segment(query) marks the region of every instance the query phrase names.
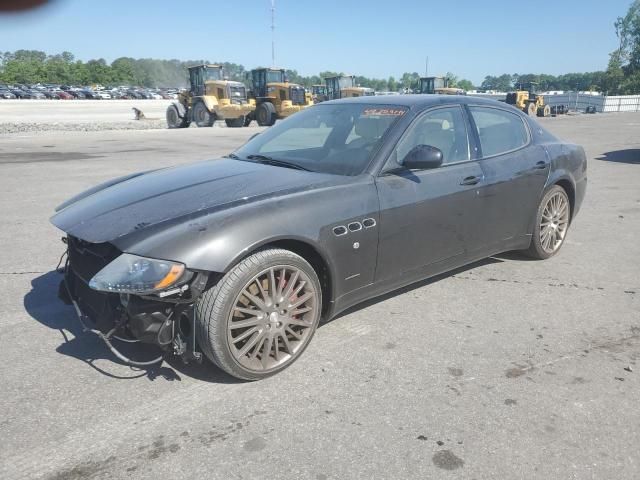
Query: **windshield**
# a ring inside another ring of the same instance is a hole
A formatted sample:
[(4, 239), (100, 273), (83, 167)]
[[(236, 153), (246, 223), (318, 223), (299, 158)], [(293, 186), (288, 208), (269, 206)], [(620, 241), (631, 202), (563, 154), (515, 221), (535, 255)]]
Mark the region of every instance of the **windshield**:
[(406, 108), (393, 105), (377, 105), (352, 103), (329, 105), (319, 105), (306, 109), (271, 127), (234, 152), (240, 160), (257, 161), (273, 161), (286, 162), (292, 165), (315, 172), (353, 176), (363, 173), (379, 146), (385, 134), (400, 117), (406, 113)]
[(266, 83), (283, 83), (284, 81), (284, 75), (282, 71), (267, 71), (266, 74)]
[(339, 87), (342, 91), (342, 89), (350, 88), (354, 87), (354, 81), (353, 77), (350, 77), (346, 76), (344, 77), (340, 77), (338, 81), (339, 85)]
[(222, 73), (221, 69), (217, 68), (205, 68), (204, 71), (204, 81), (211, 81), (222, 80)]

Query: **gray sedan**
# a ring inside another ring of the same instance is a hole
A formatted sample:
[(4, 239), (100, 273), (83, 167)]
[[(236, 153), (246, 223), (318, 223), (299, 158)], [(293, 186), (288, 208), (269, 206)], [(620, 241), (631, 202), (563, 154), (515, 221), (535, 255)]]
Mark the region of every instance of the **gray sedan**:
[(585, 153), (581, 147), (560, 141), (532, 119), (506, 104), (469, 97), (429, 95), (355, 98), (326, 102), (302, 111), (259, 134), (226, 158), (130, 175), (102, 184), (78, 195), (58, 207), (51, 221), (66, 234), (67, 259), (59, 296), (74, 307), (86, 329), (98, 334), (122, 361), (135, 365), (145, 364), (120, 354), (119, 341), (138, 341), (158, 345), (161, 357), (168, 352), (188, 360), (200, 360), (203, 354), (224, 371), (241, 379), (256, 380), (279, 372), (297, 359), (308, 345), (321, 318), (328, 319), (356, 303), (503, 251), (518, 250), (538, 260), (557, 255), (584, 198), (587, 178)]

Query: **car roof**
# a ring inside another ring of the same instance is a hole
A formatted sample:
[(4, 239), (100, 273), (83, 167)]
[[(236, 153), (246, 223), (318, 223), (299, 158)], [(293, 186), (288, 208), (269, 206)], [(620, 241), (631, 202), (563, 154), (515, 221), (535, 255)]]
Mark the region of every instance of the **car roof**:
[(406, 94), (408, 95), (378, 96), (370, 96), (352, 97), (329, 101), (320, 103), (324, 104), (349, 103), (360, 103), (380, 105), (406, 106), (406, 107), (419, 109), (437, 105), (450, 104), (468, 104), (506, 107), (505, 103), (496, 100), (464, 95), (417, 94)]

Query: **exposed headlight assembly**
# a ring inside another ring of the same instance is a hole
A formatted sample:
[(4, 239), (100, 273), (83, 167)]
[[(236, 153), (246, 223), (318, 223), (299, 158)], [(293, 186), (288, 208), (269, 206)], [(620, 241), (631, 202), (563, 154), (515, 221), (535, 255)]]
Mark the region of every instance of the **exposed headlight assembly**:
[(117, 293), (148, 294), (159, 292), (175, 285), (182, 280), (187, 280), (191, 275), (182, 263), (152, 259), (131, 254), (123, 253), (97, 273), (90, 281), (89, 286), (94, 290)]

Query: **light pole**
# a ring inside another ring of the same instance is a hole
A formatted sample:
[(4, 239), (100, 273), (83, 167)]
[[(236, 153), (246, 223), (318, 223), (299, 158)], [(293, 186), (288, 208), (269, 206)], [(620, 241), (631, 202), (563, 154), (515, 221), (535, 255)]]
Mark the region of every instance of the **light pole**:
[(272, 44), (272, 67), (275, 67), (275, 0), (271, 0), (271, 22)]

